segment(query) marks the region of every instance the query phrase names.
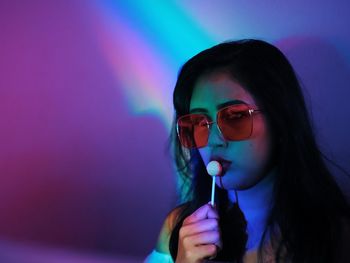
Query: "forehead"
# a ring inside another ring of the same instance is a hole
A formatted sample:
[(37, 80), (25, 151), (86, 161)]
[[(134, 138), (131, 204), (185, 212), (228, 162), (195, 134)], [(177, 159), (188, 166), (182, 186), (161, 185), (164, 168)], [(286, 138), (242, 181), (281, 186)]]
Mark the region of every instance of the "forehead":
[(200, 77), (196, 83), (194, 87), (193, 93), (191, 99), (190, 110), (197, 108), (203, 108), (209, 110), (215, 110), (219, 104), (223, 104), (229, 101), (238, 100), (242, 101), (250, 105), (254, 105), (256, 104), (253, 96), (236, 81), (230, 77), (227, 73), (222, 73), (214, 73)]

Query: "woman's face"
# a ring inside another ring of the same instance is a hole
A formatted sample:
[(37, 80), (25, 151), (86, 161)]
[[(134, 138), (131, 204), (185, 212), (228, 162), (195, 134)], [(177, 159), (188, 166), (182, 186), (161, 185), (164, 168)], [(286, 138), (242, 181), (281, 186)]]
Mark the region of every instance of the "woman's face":
[[(215, 124), (211, 126), (207, 146), (198, 149), (205, 165), (213, 159), (218, 160), (222, 163), (223, 169), (222, 183), (224, 188), (228, 190), (242, 190), (250, 188), (257, 184), (269, 172), (270, 168), (272, 147), (271, 134), (267, 121), (263, 112), (257, 112), (253, 114), (253, 127), (251, 136), (247, 139), (236, 141), (226, 141)], [(243, 103), (259, 108), (251, 94), (235, 81), (226, 73), (216, 72), (202, 77), (197, 81), (191, 98), (190, 109), (190, 113), (204, 113), (212, 120), (216, 122), (217, 111), (230, 104)], [(219, 180), (217, 180), (219, 186)]]

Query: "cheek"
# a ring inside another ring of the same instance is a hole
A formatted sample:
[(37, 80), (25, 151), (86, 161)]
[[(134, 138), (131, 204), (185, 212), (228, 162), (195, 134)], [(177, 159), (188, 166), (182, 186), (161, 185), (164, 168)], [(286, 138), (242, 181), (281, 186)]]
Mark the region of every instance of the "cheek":
[(259, 140), (255, 140), (250, 146), (251, 152), (252, 157), (258, 165), (261, 165), (267, 162), (270, 156), (270, 144), (268, 140), (262, 139), (257, 139)]
[(264, 162), (264, 158), (266, 150), (263, 141), (249, 139), (251, 140), (236, 142), (232, 142), (230, 146), (230, 150), (229, 151), (231, 156), (238, 167), (243, 168), (241, 169), (248, 170), (252, 169), (254, 170), (258, 167), (260, 167), (262, 162)]
[(271, 150), (272, 146), (270, 132), (265, 120), (262, 117), (258, 118), (254, 124), (252, 136), (250, 146), (252, 153), (254, 153), (255, 158), (261, 162), (266, 162), (269, 158), (271, 154)]

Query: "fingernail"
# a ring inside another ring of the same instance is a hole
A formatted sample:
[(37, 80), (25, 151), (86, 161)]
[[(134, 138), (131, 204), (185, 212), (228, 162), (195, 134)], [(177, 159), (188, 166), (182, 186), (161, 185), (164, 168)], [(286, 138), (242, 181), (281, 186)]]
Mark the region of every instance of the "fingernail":
[(209, 203), (208, 201), (208, 205), (209, 205), (216, 210), (217, 208), (217, 206), (215, 202), (213, 206), (210, 201)]

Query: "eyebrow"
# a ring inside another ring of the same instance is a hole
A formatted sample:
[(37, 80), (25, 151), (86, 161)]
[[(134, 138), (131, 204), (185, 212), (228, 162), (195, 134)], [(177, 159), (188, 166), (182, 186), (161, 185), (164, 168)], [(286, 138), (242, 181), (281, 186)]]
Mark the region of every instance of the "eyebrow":
[[(241, 100), (232, 100), (219, 104), (216, 106), (217, 110), (218, 110), (225, 107), (232, 105), (244, 104), (248, 104), (247, 103)], [(203, 108), (195, 108), (191, 110), (190, 109), (190, 113), (202, 112), (207, 113), (208, 111), (207, 109)]]

